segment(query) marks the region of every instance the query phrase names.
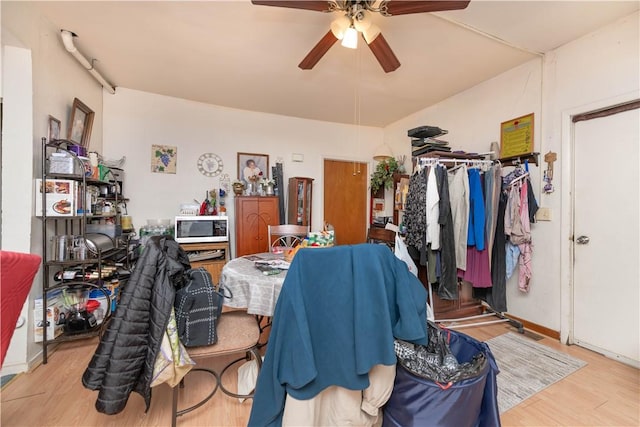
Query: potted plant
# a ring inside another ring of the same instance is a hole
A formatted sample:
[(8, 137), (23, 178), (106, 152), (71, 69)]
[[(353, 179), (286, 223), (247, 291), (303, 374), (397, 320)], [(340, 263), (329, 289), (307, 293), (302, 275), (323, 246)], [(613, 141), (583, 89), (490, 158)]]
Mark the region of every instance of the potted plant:
[(399, 165), (395, 158), (391, 158), (379, 162), (376, 166), (375, 170), (371, 176), (370, 187), (371, 185), (371, 190), (375, 193), (381, 188), (391, 188), (393, 181), (393, 175), (398, 169)]

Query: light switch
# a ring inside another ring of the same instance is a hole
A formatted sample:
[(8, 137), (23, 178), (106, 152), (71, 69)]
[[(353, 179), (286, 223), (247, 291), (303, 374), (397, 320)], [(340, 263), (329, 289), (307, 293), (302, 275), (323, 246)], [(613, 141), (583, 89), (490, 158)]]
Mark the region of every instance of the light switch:
[(292, 161), (295, 162), (303, 162), (304, 160), (304, 155), (300, 153), (292, 153)]
[(547, 207), (540, 207), (536, 213), (536, 220), (541, 221), (550, 221), (552, 220), (552, 216), (551, 209)]

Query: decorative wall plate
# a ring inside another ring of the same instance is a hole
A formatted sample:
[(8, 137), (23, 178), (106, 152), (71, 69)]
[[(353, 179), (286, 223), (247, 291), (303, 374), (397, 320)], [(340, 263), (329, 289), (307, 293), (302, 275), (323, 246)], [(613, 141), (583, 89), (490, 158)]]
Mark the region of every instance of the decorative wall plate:
[(222, 172), (223, 168), (223, 162), (221, 158), (216, 154), (212, 153), (204, 153), (198, 158), (197, 165), (199, 171), (204, 175), (208, 177), (214, 177), (218, 175)]

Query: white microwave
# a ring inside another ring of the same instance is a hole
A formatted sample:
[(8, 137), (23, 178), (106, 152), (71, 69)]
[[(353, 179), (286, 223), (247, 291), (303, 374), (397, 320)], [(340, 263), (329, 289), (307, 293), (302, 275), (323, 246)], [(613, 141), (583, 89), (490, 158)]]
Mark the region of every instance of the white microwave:
[(180, 243), (194, 243), (217, 242), (227, 242), (229, 239), (228, 216), (175, 216), (175, 232), (174, 236), (176, 241)]

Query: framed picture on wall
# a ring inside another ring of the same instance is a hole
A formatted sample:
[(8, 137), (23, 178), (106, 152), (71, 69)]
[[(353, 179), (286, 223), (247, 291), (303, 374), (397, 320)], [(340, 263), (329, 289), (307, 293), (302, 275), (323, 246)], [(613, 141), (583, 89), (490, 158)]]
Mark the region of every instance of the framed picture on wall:
[(245, 153), (237, 152), (238, 166), (238, 179), (243, 181), (245, 184), (245, 188), (248, 187), (249, 181), (256, 181), (262, 178), (267, 178), (269, 170), (269, 156), (265, 154)]
[(60, 139), (60, 137), (61, 121), (50, 115), (49, 116), (48, 137), (48, 141), (52, 141), (55, 140)]
[(176, 174), (177, 162), (177, 146), (159, 145), (154, 144), (151, 148), (151, 172), (156, 173)]
[(88, 148), (95, 112), (77, 98), (74, 98), (68, 129), (67, 138), (77, 144)]

